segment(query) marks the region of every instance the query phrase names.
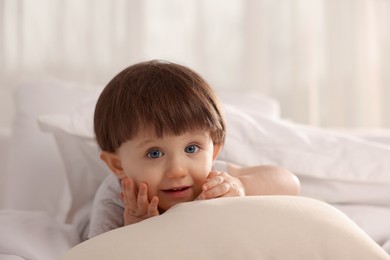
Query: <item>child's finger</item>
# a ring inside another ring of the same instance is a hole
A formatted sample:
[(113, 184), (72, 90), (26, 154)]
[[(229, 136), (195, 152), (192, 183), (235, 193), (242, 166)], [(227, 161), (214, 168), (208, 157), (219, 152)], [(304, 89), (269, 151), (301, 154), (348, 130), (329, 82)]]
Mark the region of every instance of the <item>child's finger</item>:
[(158, 216), (159, 214), (158, 208), (158, 204), (159, 200), (157, 196), (154, 196), (151, 201), (148, 208), (148, 216), (150, 217), (154, 216)]
[(230, 189), (230, 185), (227, 183), (220, 183), (220, 184), (208, 190), (202, 192), (201, 197), (202, 199), (206, 199), (217, 198), (223, 196), (228, 193)]
[(123, 201), (126, 207), (134, 208), (136, 205), (136, 195), (134, 182), (129, 178), (125, 178), (127, 179), (123, 179), (121, 183), (122, 185)]
[(209, 190), (223, 183), (224, 179), (222, 176), (216, 175), (217, 176), (210, 177), (202, 186), (202, 190), (205, 191)]
[(138, 209), (142, 210), (142, 212), (147, 213), (148, 207), (149, 205), (147, 191), (147, 187), (146, 183), (140, 183), (139, 188), (137, 201), (137, 205)]
[(125, 196), (122, 190), (120, 193), (120, 198), (123, 203), (126, 202), (124, 200), (124, 196)]

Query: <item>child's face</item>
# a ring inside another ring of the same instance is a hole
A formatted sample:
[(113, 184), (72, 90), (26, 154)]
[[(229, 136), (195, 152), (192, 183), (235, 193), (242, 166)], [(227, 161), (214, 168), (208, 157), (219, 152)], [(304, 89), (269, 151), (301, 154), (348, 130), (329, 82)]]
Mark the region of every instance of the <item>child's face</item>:
[(213, 161), (219, 152), (220, 146), (214, 146), (211, 138), (208, 132), (202, 133), (189, 133), (178, 136), (170, 135), (165, 135), (161, 138), (157, 138), (153, 135), (145, 133), (141, 133), (135, 138), (122, 144), (118, 150), (117, 154), (123, 173), (119, 177), (128, 177), (132, 179), (138, 187), (141, 182), (145, 182), (148, 187), (148, 196), (149, 200), (154, 196), (159, 197), (159, 208), (165, 211), (171, 207), (181, 202), (192, 201), (198, 197), (201, 192), (201, 186), (205, 183), (206, 179), (212, 168)]

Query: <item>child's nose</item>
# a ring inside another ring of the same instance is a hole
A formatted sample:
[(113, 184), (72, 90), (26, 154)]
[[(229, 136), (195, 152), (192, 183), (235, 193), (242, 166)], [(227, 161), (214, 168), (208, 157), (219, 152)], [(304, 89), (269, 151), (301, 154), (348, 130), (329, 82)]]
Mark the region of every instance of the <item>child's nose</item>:
[(171, 159), (168, 163), (166, 170), (166, 177), (169, 178), (179, 178), (183, 177), (187, 175), (187, 169), (185, 166), (184, 162), (182, 161), (178, 158)]

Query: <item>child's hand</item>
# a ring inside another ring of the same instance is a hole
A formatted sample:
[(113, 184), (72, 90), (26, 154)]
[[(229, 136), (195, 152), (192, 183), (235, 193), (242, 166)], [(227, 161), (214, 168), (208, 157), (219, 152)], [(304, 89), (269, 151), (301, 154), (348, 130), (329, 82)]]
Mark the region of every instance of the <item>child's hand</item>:
[(243, 185), (239, 179), (230, 175), (225, 172), (220, 172), (212, 171), (209, 175), (206, 181), (202, 187), (202, 192), (199, 196), (199, 199), (209, 199), (221, 197), (241, 196), (245, 196)]
[(122, 191), (121, 194), (121, 198), (124, 204), (124, 225), (134, 224), (148, 218), (159, 215), (158, 206), (158, 197), (154, 196), (149, 204), (147, 193), (147, 183), (141, 183), (138, 192), (132, 179), (126, 178), (121, 180)]

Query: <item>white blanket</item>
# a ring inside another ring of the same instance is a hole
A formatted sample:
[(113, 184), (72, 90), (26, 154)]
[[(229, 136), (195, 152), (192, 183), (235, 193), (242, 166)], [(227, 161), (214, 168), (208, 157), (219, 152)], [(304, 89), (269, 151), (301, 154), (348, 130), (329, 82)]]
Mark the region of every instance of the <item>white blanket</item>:
[(0, 260), (18, 260), (22, 259), (37, 260), (52, 260), (57, 259), (60, 255), (64, 254), (67, 250), (80, 242), (76, 228), (56, 221), (46, 213), (42, 212), (21, 211), (9, 210), (0, 210)]
[(343, 260), (347, 259), (360, 260), (386, 260), (390, 258), (376, 243), (345, 215), (331, 206), (316, 200), (292, 196), (255, 196), (251, 197), (234, 197), (184, 203), (175, 206), (162, 215), (145, 220), (139, 223), (107, 232), (78, 245), (64, 255), (63, 260), (79, 260), (92, 259), (96, 260), (153, 259), (225, 259), (234, 259), (315, 260)]

